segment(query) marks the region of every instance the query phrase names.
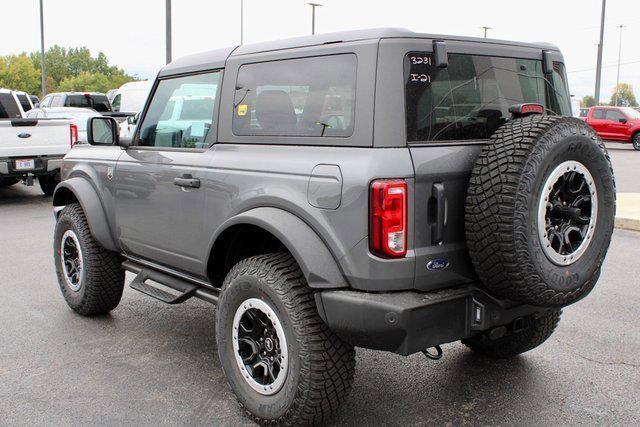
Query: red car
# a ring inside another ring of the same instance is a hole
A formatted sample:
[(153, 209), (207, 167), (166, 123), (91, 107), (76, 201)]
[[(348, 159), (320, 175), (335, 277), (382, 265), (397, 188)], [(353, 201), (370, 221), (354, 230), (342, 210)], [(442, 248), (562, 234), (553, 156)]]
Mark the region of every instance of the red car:
[(588, 113), (583, 119), (589, 125), (605, 140), (612, 140), (624, 142), (631, 142), (636, 150), (640, 150), (640, 112), (630, 107), (613, 107), (599, 106), (589, 108)]

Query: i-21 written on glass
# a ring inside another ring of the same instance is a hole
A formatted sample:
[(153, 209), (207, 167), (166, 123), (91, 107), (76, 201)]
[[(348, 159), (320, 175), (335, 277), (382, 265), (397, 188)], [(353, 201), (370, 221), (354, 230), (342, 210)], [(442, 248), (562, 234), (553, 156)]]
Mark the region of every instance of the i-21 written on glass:
[(414, 56), (410, 56), (409, 59), (412, 66), (412, 70), (409, 74), (409, 78), (411, 82), (427, 83), (431, 83), (432, 77), (430, 73), (418, 72), (414, 72), (422, 70), (415, 70), (413, 66), (417, 66), (416, 68), (428, 67), (432, 67), (432, 57), (423, 55), (416, 55)]

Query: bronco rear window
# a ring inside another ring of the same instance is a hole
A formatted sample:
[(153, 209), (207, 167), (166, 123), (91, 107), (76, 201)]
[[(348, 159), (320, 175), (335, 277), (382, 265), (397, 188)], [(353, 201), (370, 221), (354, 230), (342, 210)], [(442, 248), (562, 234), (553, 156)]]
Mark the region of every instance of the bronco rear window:
[(0, 118), (20, 118), (21, 116), (18, 106), (14, 98), (11, 94), (7, 93), (0, 93)]
[(487, 139), (511, 117), (508, 110), (511, 105), (522, 103), (538, 103), (544, 105), (550, 115), (569, 115), (570, 107), (566, 92), (564, 69), (556, 65), (552, 78), (544, 77), (541, 60), (495, 57), (461, 54), (450, 54), (447, 68), (435, 67), (433, 55), (429, 53), (409, 53), (405, 59), (405, 88), (407, 137), (409, 142), (436, 141), (458, 141)]

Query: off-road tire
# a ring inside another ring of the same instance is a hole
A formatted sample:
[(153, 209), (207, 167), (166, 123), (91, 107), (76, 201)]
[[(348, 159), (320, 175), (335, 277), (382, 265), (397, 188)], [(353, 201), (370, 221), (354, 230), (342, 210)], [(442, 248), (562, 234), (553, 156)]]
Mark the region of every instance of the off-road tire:
[[(561, 307), (572, 303), (587, 295), (595, 285), (613, 232), (615, 212), (615, 184), (609, 157), (602, 141), (592, 129), (579, 119), (554, 116), (534, 115), (513, 120), (498, 129), (479, 156), (473, 169), (467, 194), (465, 223), (468, 248), (475, 270), (486, 288), (499, 297), (542, 307)], [(555, 264), (545, 255), (538, 234), (538, 205), (545, 181), (556, 166), (568, 160), (580, 162), (588, 169), (593, 178), (598, 195), (597, 218), (591, 240), (584, 253), (573, 264), (562, 266)]]
[[(317, 424), (324, 422), (334, 413), (351, 389), (355, 366), (355, 352), (353, 347), (331, 332), (327, 326), (318, 315), (312, 291), (307, 285), (299, 267), (291, 255), (283, 252), (256, 256), (242, 260), (231, 269), (224, 282), (218, 307), (216, 330), (219, 358), (230, 387), (236, 395), (240, 405), (253, 420), (260, 424), (292, 425)], [(289, 357), (288, 373), (284, 385), (276, 394), (265, 396), (252, 389), (244, 379), (236, 362), (232, 340), (232, 328), (234, 315), (239, 306), (249, 298), (259, 298), (274, 310), (284, 329)]]
[(38, 181), (42, 192), (47, 196), (52, 196), (54, 192), (57, 185), (60, 181), (57, 175), (46, 175), (38, 177)]
[[(89, 316), (107, 313), (117, 307), (121, 299), (124, 287), (125, 273), (121, 265), (122, 259), (117, 253), (107, 250), (98, 243), (91, 233), (84, 212), (79, 204), (75, 203), (66, 206), (59, 214), (54, 233), (54, 254), (55, 264), (59, 285), (66, 302), (73, 310), (82, 315)], [(64, 277), (64, 272), (61, 261), (61, 243), (62, 237), (67, 230), (72, 230), (78, 238), (82, 250), (83, 266), (80, 282), (80, 289), (76, 292), (68, 286)]]
[(477, 337), (470, 338), (462, 341), (467, 347), (473, 351), (488, 357), (503, 359), (513, 357), (533, 349), (545, 342), (552, 334), (556, 328), (562, 312), (559, 310), (553, 310), (547, 312), (535, 315), (529, 319), (530, 323), (528, 327), (519, 332), (511, 334), (495, 340), (491, 340), (487, 336), (483, 334)]

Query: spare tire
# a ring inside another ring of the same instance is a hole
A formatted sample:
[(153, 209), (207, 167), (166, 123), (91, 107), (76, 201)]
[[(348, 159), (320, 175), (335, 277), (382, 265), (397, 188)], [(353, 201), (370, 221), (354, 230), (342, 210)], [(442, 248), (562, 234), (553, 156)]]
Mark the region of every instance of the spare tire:
[(474, 166), (467, 194), (465, 222), (468, 249), (478, 276), (489, 291), (499, 297), (542, 307), (559, 307), (568, 305), (587, 295), (595, 285), (613, 233), (615, 210), (615, 184), (610, 160), (602, 141), (588, 125), (579, 119), (554, 116), (533, 115), (512, 120), (500, 128), (483, 149)]

